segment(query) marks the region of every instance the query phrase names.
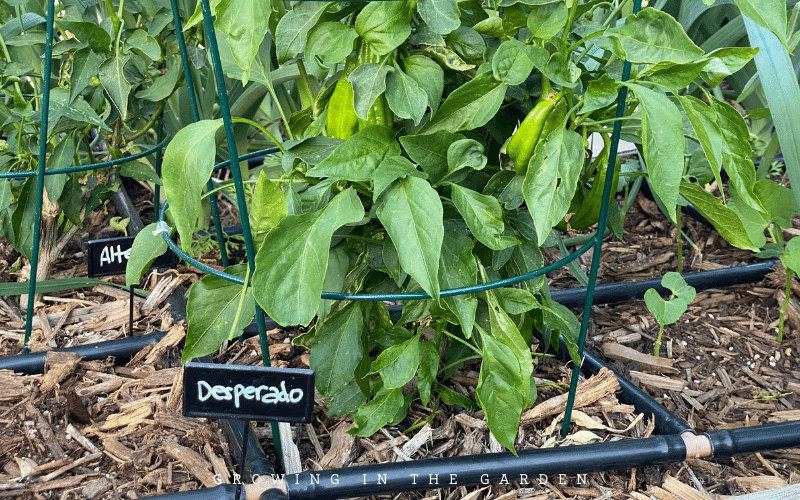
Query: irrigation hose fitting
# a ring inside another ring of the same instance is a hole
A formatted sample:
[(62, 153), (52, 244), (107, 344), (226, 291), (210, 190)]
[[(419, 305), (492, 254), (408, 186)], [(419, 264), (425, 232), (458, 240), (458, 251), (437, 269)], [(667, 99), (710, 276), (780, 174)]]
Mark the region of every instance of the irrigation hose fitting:
[(681, 437), (684, 441), (686, 448), (686, 459), (704, 458), (708, 458), (713, 456), (712, 444), (710, 438), (705, 435), (697, 435), (692, 432), (688, 431), (681, 434)]

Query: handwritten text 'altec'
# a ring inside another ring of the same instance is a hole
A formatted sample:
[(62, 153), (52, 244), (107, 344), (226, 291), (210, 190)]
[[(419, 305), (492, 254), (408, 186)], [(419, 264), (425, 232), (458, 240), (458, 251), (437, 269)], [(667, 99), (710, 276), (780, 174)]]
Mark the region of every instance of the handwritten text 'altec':
[(280, 382), (280, 387), (261, 385), (257, 387), (238, 384), (233, 387), (217, 385), (212, 386), (203, 380), (197, 382), (198, 398), (202, 403), (212, 397), (217, 401), (228, 401), (233, 400), (236, 408), (240, 408), (240, 398), (258, 401), (265, 404), (292, 403), (296, 403), (302, 400), (303, 396), (303, 389), (297, 388), (287, 391), (284, 380)]

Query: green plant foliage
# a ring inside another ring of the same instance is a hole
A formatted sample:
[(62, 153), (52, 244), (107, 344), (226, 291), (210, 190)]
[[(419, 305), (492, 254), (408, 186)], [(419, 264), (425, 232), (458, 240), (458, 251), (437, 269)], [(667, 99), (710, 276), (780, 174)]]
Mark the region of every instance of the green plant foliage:
[[(598, 214), (599, 185), (610, 174), (623, 188), (628, 177), (646, 175), (670, 219), (680, 203), (691, 202), (736, 246), (756, 250), (768, 223), (784, 224), (791, 216), (783, 191), (768, 183), (758, 184), (746, 121), (712, 88), (748, 64), (755, 52), (749, 47), (700, 47), (669, 14), (650, 7), (633, 16), (600, 1), (500, 1), (497, 5), (449, 0), (420, 0), (416, 2), (300, 2), (291, 6), (274, 0), (267, 16), (268, 35), (257, 45), (247, 32), (238, 38), (255, 55), (251, 64), (223, 46), (223, 67), (230, 78), (253, 79), (243, 91), (272, 95), (273, 118), (282, 122), (281, 158), (262, 170), (248, 199), (250, 221), (259, 243), (252, 286), (254, 299), (280, 325), (316, 325), (294, 341), (311, 348), (310, 364), (317, 374), (317, 389), (331, 399), (331, 414), (353, 413), (354, 432), (365, 437), (404, 418), (413, 400), (432, 407), (440, 403), (483, 409), (489, 428), (501, 444), (513, 450), (521, 413), (535, 402), (532, 328), (541, 331), (549, 348), (563, 338), (577, 364), (580, 322), (570, 310), (551, 300), (544, 275), (515, 287), (449, 297), (441, 291), (512, 277), (541, 268), (545, 262), (540, 248), (575, 215)], [(200, 199), (216, 149), (214, 122), (209, 121), (173, 138), (163, 180), (182, 241), (199, 228)], [(630, 90), (622, 125), (626, 138), (642, 145), (644, 169), (627, 165), (622, 176), (588, 157), (588, 137), (595, 132), (610, 137), (620, 89)], [(526, 166), (515, 171), (504, 146), (522, 120), (542, 97), (554, 99)], [(393, 321), (382, 304), (321, 300), (321, 293), (425, 293), (427, 297), (405, 301), (401, 319)], [(478, 356), (481, 360), (476, 403), (448, 387), (448, 376)], [(722, 180), (722, 168), (729, 169), (730, 188), (720, 200), (695, 180)], [(767, 25), (777, 23), (772, 3), (766, 7), (747, 4)], [(680, 300), (690, 302), (683, 288), (676, 288), (677, 299), (659, 307), (664, 320)], [(213, 9), (223, 36), (235, 36), (218, 3)], [(634, 63), (629, 82), (621, 81), (621, 59)], [(612, 203), (611, 216), (617, 230), (623, 227), (619, 207)], [(579, 217), (584, 228), (597, 218)]]
[(676, 272), (669, 272), (662, 277), (661, 284), (672, 292), (672, 296), (669, 300), (665, 300), (653, 289), (648, 289), (645, 294), (644, 298), (647, 308), (655, 317), (660, 327), (655, 346), (654, 355), (658, 356), (664, 326), (676, 323), (687, 309), (689, 304), (694, 300), (696, 293), (694, 287), (687, 285), (682, 276)]
[[(222, 342), (236, 337), (246, 325), (250, 323), (255, 313), (255, 304), (252, 298), (252, 289), (245, 287), (211, 275), (206, 275), (191, 288), (187, 303), (187, 321), (190, 325), (187, 331), (187, 338), (181, 360), (183, 362), (216, 352)], [(226, 272), (241, 277), (249, 271), (245, 263), (226, 268)]]

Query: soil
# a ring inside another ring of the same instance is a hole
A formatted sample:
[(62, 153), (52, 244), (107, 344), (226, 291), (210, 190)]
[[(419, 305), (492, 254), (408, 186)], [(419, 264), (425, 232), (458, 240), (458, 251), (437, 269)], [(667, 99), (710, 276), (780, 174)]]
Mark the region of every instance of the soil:
[[(185, 324), (174, 319), (167, 301), (138, 299), (134, 334), (170, 330), (163, 343), (147, 348), (122, 367), (111, 359), (89, 362), (53, 356), (44, 376), (0, 372), (0, 429), (8, 437), (0, 442), (0, 498), (135, 498), (214, 485), (214, 473), (226, 481), (236, 465), (216, 422), (180, 416), (180, 342)], [(782, 344), (776, 341), (783, 277), (775, 273), (762, 282), (700, 292), (680, 321), (665, 328), (659, 364), (621, 348), (652, 355), (658, 325), (641, 300), (592, 307), (589, 348), (613, 356), (612, 366), (699, 432), (800, 419), (800, 350), (798, 290), (793, 290)], [(553, 476), (524, 484), (514, 477), (506, 484), (438, 489), (378, 497), (402, 499), (668, 499), (719, 498), (781, 488), (800, 482), (800, 449), (788, 449), (727, 459), (689, 460), (681, 464), (572, 476)], [(442, 456), (455, 456), (502, 451), (490, 436), (482, 414), (443, 404), (434, 412), (416, 403), (405, 421), (365, 439), (346, 434), (350, 421), (326, 416), (327, 401), (318, 397), (313, 424), (293, 426), (298, 468), (312, 470)], [(653, 434), (652, 420), (616, 400), (613, 381), (594, 377), (583, 384), (584, 393), (594, 386), (592, 398), (579, 407), (566, 442), (559, 438), (559, 398), (568, 384), (571, 368), (550, 357), (537, 357), (538, 406), (526, 413), (517, 442), (520, 449), (645, 437)], [(108, 285), (46, 295), (36, 315), (43, 327), (33, 330), (31, 351), (129, 336), (127, 295)], [(626, 219), (625, 241), (606, 238), (598, 282), (628, 281), (660, 276), (677, 268), (674, 227), (659, 213), (654, 203), (640, 195)], [(732, 248), (711, 229), (685, 216), (683, 229), (692, 243), (684, 245), (684, 271), (708, 270), (757, 262), (751, 253)], [(22, 315), (12, 296), (0, 300), (0, 356), (21, 352)], [(307, 367), (308, 352), (289, 343), (298, 330), (269, 331), (272, 366)], [(177, 270), (151, 275), (142, 287), (157, 296), (184, 291), (198, 277), (192, 270), (180, 265)], [(224, 346), (217, 357), (220, 362), (257, 365), (262, 358), (256, 338)], [(79, 241), (67, 248), (58, 276), (86, 276)], [(452, 377), (452, 387), (463, 394), (474, 395), (479, 365), (474, 361)], [(0, 282), (13, 281), (15, 254), (0, 240)], [(552, 290), (576, 286), (575, 279), (564, 268), (548, 275)], [(266, 451), (272, 452), (270, 427), (259, 424), (253, 427)], [(114, 213), (111, 208), (83, 232), (100, 230)], [(132, 199), (141, 206), (151, 194), (132, 188)], [(66, 312), (92, 308), (74, 322)], [(541, 416), (535, 412), (552, 405), (552, 414)], [(585, 270), (591, 258), (588, 254), (578, 260)], [(560, 257), (556, 250), (546, 255), (550, 262)]]

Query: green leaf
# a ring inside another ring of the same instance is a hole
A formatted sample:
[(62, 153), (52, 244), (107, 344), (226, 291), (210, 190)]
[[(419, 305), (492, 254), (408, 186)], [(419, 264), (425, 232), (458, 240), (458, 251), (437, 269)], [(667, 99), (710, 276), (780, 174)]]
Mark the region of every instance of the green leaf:
[(469, 168), (476, 170), (482, 170), (486, 165), (488, 160), (484, 152), (485, 149), (483, 145), (474, 139), (459, 139), (450, 144), (447, 149), (448, 178), (452, 177), (452, 174), (462, 169)]
[(498, 288), (493, 291), (499, 305), (507, 314), (514, 315), (522, 314), (535, 308), (540, 308), (540, 305), (532, 293), (524, 289), (512, 288)]
[(426, 91), (418, 84), (417, 80), (398, 69), (394, 71), (389, 73), (386, 79), (386, 98), (391, 109), (398, 117), (412, 120), (416, 126), (421, 122), (423, 116), (427, 108), (428, 95)]
[(162, 57), (161, 48), (157, 40), (142, 29), (136, 29), (125, 41), (126, 50), (133, 48), (141, 50), (147, 57), (154, 61), (158, 61)]
[(201, 195), (213, 170), (216, 149), (215, 142), (215, 134), (222, 124), (222, 119), (215, 120), (203, 120), (186, 126), (177, 132), (165, 150), (162, 167), (162, 176), (166, 198), (170, 204), (169, 208), (177, 227), (183, 250), (189, 249), (201, 210)]
[[(477, 267), (472, 252), (474, 245), (472, 239), (467, 236), (451, 231), (444, 232), (439, 271), (439, 283), (442, 288), (447, 289), (477, 285)], [(465, 337), (471, 338), (478, 302), (477, 298), (473, 293), (442, 298), (447, 307), (455, 314), (458, 319)]]
[(145, 89), (136, 92), (135, 96), (140, 99), (144, 99), (153, 102), (159, 102), (169, 97), (175, 89), (180, 77), (183, 73), (181, 59), (170, 59), (167, 64), (167, 71), (164, 75), (159, 76), (152, 82), (150, 86)]
[(349, 382), (346, 387), (332, 399), (327, 412), (329, 416), (344, 416), (355, 412), (367, 401), (367, 397), (362, 391), (357, 381), (354, 379)]
[(396, 248), (402, 268), (417, 281), (428, 294), (435, 299), (439, 297), (438, 269), (444, 231), (443, 222), (443, 208), (438, 194), (427, 181), (414, 177), (407, 177), (396, 181), (386, 190), (382, 201), (376, 210), (377, 216), (386, 229)]
[(437, 113), (421, 130), (420, 134), (428, 134), (442, 130), (450, 131), (454, 133), (463, 130), (470, 130), (485, 125), (498, 111), (505, 95), (505, 90), (507, 85), (494, 79), (490, 73), (482, 73), (452, 92), (443, 103)]
[[(561, 304), (555, 301), (547, 294), (542, 294), (544, 301), (542, 305), (544, 326), (552, 330), (562, 338), (566, 344), (572, 360), (578, 366), (581, 361), (578, 355), (578, 342), (579, 338), (580, 322), (573, 312)], [(553, 337), (554, 348), (558, 349), (558, 337)]]
[[(76, 149), (74, 138), (70, 135), (59, 142), (54, 149), (53, 153), (47, 161), (46, 166), (48, 170), (69, 167), (74, 164), (74, 157)], [(67, 174), (58, 174), (54, 175), (46, 175), (44, 179), (44, 184), (49, 200), (57, 200), (59, 199), (67, 181)]]
[(522, 188), (524, 177), (516, 175), (515, 171), (509, 170), (501, 170), (491, 177), (483, 191), (483, 194), (495, 197), (502, 206), (508, 210), (515, 210), (521, 206), (524, 202), (524, 198), (522, 192)]
[(293, 215), (283, 218), (277, 227), (272, 230), (256, 255), (253, 279), (253, 292), (256, 299), (269, 316), (282, 325), (309, 325), (319, 307), (328, 264), (329, 248), (333, 232), (343, 225), (359, 222), (364, 217), (364, 209), (355, 191), (351, 188), (338, 194), (321, 210), (300, 215)]
[(375, 101), (386, 89), (387, 74), (394, 69), (387, 65), (369, 63), (367, 64), (362, 64), (353, 70), (347, 79), (353, 84), (354, 98), (354, 108), (358, 116), (366, 121), (368, 114), (369, 109)]
[(759, 49), (747, 47), (724, 47), (715, 50), (705, 56), (706, 63), (700, 75), (703, 80), (710, 86), (715, 87), (719, 85), (724, 79), (740, 70), (756, 55)]
[(528, 7), (527, 27), (531, 32), (533, 37), (545, 40), (552, 38), (562, 31), (569, 17), (569, 10), (566, 3), (558, 1), (547, 3), (540, 5), (532, 5)]
[(379, 126), (370, 126), (360, 131), (336, 147), (332, 153), (315, 167), (307, 172), (306, 176), (320, 178), (329, 178), (335, 180), (346, 180), (354, 182), (369, 182), (373, 180), (374, 171), (387, 155), (392, 156), (400, 154), (400, 148), (392, 133), (388, 128)]
[(584, 101), (579, 114), (585, 114), (608, 106), (615, 102), (618, 96), (619, 84), (604, 72), (599, 78), (591, 80), (584, 95)]
[(467, 26), (462, 26), (449, 34), (445, 37), (446, 47), (452, 50), (458, 56), (469, 63), (483, 62), (483, 57), (486, 50), (486, 43), (481, 35), (475, 30)]
[(553, 131), (544, 142), (539, 143), (529, 165), (523, 184), (523, 194), (531, 213), (536, 230), (537, 241), (543, 242), (552, 229), (566, 214), (577, 187), (577, 181), (583, 166), (584, 155), (583, 140), (579, 134), (560, 128)]
[(406, 341), (400, 344), (392, 346), (381, 352), (375, 361), (371, 364), (370, 371), (373, 373), (380, 373), (385, 388), (390, 389), (402, 388), (408, 382), (413, 378), (419, 366), (420, 346), (420, 336), (414, 335)]
[(420, 0), (417, 8), (420, 15), (427, 25), (436, 33), (443, 35), (448, 34), (456, 29), (461, 25), (459, 8), (457, 0)]
[(11, 204), (14, 200), (13, 194), (10, 187), (11, 183), (9, 182), (2, 182), (0, 185), (0, 214), (12, 205)]
[(752, 24), (753, 21), (761, 27), (772, 32), (783, 45), (787, 45), (786, 35), (787, 17), (787, 4), (781, 0), (734, 0), (745, 18), (745, 25), (749, 36), (752, 37), (755, 26), (747, 26), (748, 22)]
[(440, 354), (434, 341), (430, 340), (425, 340), (420, 343), (419, 354), (419, 372), (417, 376), (417, 384), (421, 401), (426, 406), (430, 400), (432, 385), (435, 382), (439, 367), (440, 359)]
[(753, 245), (759, 248), (763, 248), (766, 243), (765, 229), (769, 226), (769, 222), (765, 217), (767, 214), (753, 208), (743, 200), (736, 190), (731, 190), (731, 194), (727, 206), (735, 212), (747, 233), (749, 238)]
[(492, 337), (508, 347), (517, 360), (520, 372), (520, 382), (515, 387), (523, 397), (524, 406), (529, 405), (528, 396), (530, 392), (530, 378), (533, 371), (533, 363), (529, 345), (520, 333), (516, 325), (511, 319), (506, 311), (501, 308), (493, 289), (487, 293), (486, 297), (489, 308), (490, 328)]
[(391, 389), (381, 388), (372, 400), (360, 408), (353, 418), (356, 427), (347, 432), (364, 437), (370, 436), (376, 432), (382, 427), (393, 421), (398, 412), (404, 407), (404, 399), (402, 389)]
[(781, 260), (785, 267), (796, 273), (800, 270), (800, 238), (794, 237), (787, 242), (784, 252), (781, 257)]
[(100, 82), (109, 95), (121, 116), (123, 120), (127, 120), (128, 112), (128, 97), (133, 86), (128, 81), (124, 74), (124, 67), (130, 59), (131, 55), (122, 55), (118, 54), (107, 60), (101, 66), (98, 75)]
[(722, 185), (721, 172), (722, 158), (722, 152), (724, 141), (722, 131), (716, 120), (716, 113), (707, 105), (693, 96), (677, 96), (678, 101), (681, 105), (694, 130), (698, 140), (708, 161), (718, 185)]
[(494, 197), (480, 194), (474, 191), (451, 183), (451, 197), (454, 204), (463, 217), (474, 237), (489, 248), (493, 250), (501, 250), (518, 244), (519, 240), (509, 236), (504, 236), (505, 226), (503, 220), (503, 210), (499, 203)]
[(321, 15), (329, 9), (335, 3), (329, 2), (302, 2), (286, 12), (277, 25), (275, 32), (276, 55), (279, 65), (295, 57), (304, 50), (309, 32), (318, 21)]
[(445, 130), (440, 130), (432, 134), (422, 135), (408, 135), (400, 137), (400, 141), (404, 149), (410, 158), (421, 167), (423, 171), (427, 173), (431, 182), (436, 183), (448, 173), (448, 154), (450, 145), (459, 139), (463, 139), (462, 135), (449, 132)]
[(456, 405), (468, 410), (478, 410), (479, 406), (468, 397), (445, 386), (439, 386), (439, 397), (444, 404), (451, 405)]
[[(337, 245), (329, 251), (328, 267), (323, 286), (323, 290), (329, 292), (342, 292), (344, 288), (346, 277), (349, 267), (349, 256), (343, 245)], [(335, 301), (325, 299), (321, 301), (317, 314), (318, 322), (324, 322), (331, 309)]]
[(482, 353), (483, 357), (480, 370), (479, 382), (476, 391), (476, 397), (485, 414), (488, 426), (497, 441), (515, 454), (514, 443), (518, 429), (525, 398), (519, 391), (519, 387), (522, 383), (522, 376), (518, 361), (509, 348), (487, 334), (481, 334), (483, 349)]
[(217, 7), (216, 12), (215, 28), (226, 35), (225, 41), (238, 65), (243, 69), (242, 81), (245, 85), (249, 78), (250, 68), (259, 51), (259, 47), (263, 40), (268, 29), (268, 20), (270, 12), (270, 2), (261, 0), (222, 0)]
[(704, 56), (704, 51), (693, 43), (676, 20), (664, 12), (649, 7), (644, 9), (637, 14), (626, 18), (623, 26), (606, 30), (606, 36), (616, 37), (625, 53), (617, 55), (635, 64), (653, 64), (661, 62), (688, 63)]
[[(251, 322), (255, 314), (255, 306), (250, 289), (212, 275), (207, 275), (191, 286), (186, 306), (188, 327), (181, 362), (185, 362), (195, 358), (216, 352), (224, 340), (232, 339), (231, 332), (236, 336)], [(228, 273), (243, 277), (248, 270), (247, 263), (231, 266), (225, 270)], [(239, 313), (240, 303), (244, 306)]]
[(675, 296), (687, 302), (687, 304), (692, 302), (696, 296), (696, 292), (695, 288), (687, 284), (681, 275), (676, 272), (667, 272), (662, 278), (662, 286), (670, 290)]
[(673, 298), (668, 301), (664, 299), (653, 289), (648, 289), (645, 294), (645, 302), (647, 307), (661, 325), (668, 325), (676, 322), (687, 309), (689, 304), (693, 301), (696, 295), (695, 289), (687, 284), (679, 273), (675, 272), (668, 272), (662, 278), (661, 285), (673, 292)]
[(111, 45), (111, 37), (103, 28), (96, 23), (62, 20), (56, 20), (56, 24), (61, 28), (70, 32), (79, 40), (89, 45), (94, 52), (98, 54), (103, 54), (109, 52)]
[(534, 67), (533, 62), (527, 54), (525, 44), (514, 38), (510, 38), (502, 43), (495, 52), (492, 58), (492, 71), (495, 79), (503, 82), (509, 85), (518, 85), (522, 83), (527, 79)]
[[(797, 119), (800, 100), (800, 88), (794, 69), (794, 65), (788, 53), (769, 32), (755, 25), (745, 17), (745, 24), (751, 45), (760, 50), (754, 59), (768, 105), (770, 109), (789, 178), (794, 187), (793, 192), (796, 202), (800, 206), (800, 183), (800, 146), (797, 140), (800, 135), (800, 123)], [(784, 3), (773, 0), (761, 2), (739, 0), (736, 5), (750, 4), (754, 10), (757, 4), (766, 12), (774, 12), (780, 7), (785, 15)], [(765, 17), (765, 21), (773, 31), (785, 29), (785, 17), (783, 19), (784, 24), (780, 24), (780, 12)], [(758, 22), (758, 19), (742, 9), (751, 17)]]
[(782, 228), (786, 229), (791, 227), (791, 219), (798, 209), (791, 189), (785, 187), (770, 179), (763, 179), (756, 182), (754, 188), (754, 192), (762, 205), (768, 213), (769, 221), (775, 223)]
[(735, 247), (758, 252), (758, 247), (752, 243), (738, 215), (730, 208), (722, 204), (721, 200), (707, 192), (702, 187), (686, 182), (680, 182), (680, 194), (700, 212), (705, 218), (709, 220), (722, 237), (729, 243)]
[(251, 208), (248, 213), (255, 247), (259, 248), (266, 235), (279, 224), (280, 220), (288, 215), (287, 202), (283, 192), (278, 185), (272, 182), (263, 170), (259, 174), (253, 191)]
[(414, 177), (425, 178), (425, 174), (421, 172), (406, 158), (398, 155), (385, 157), (375, 170), (373, 188), (373, 200), (377, 200), (382, 193), (388, 188), (391, 183), (398, 179), (404, 178), (409, 175)]
[(73, 60), (72, 71), (70, 79), (70, 102), (74, 101), (77, 96), (88, 86), (92, 78), (98, 74), (100, 65), (104, 60), (88, 47), (76, 51), (73, 55)]
[(369, 45), (371, 50), (378, 55), (384, 55), (401, 45), (411, 34), (411, 26), (409, 22), (409, 15), (406, 2), (389, 2), (379, 3), (371, 2), (364, 7), (356, 18), (355, 27), (356, 31)]
[(710, 96), (709, 101), (710, 106), (717, 115), (717, 122), (724, 138), (722, 146), (723, 150), (734, 156), (745, 158), (749, 158), (752, 154), (752, 149), (749, 139), (749, 130), (746, 122), (739, 112), (732, 106), (726, 102), (720, 101)]
[(36, 205), (35, 178), (31, 177), (26, 180), (20, 192), (16, 205), (11, 216), (11, 223), (14, 239), (13, 244), (14, 248), (22, 254), (26, 259), (30, 260), (33, 247), (33, 231), (35, 216), (39, 209)]
[(647, 171), (654, 190), (666, 208), (670, 219), (674, 221), (680, 182), (683, 175), (685, 140), (683, 135), (682, 118), (680, 112), (672, 101), (665, 95), (636, 84), (626, 84), (634, 92), (642, 107), (642, 141)]
[(155, 170), (147, 163), (137, 160), (135, 161), (130, 161), (122, 165), (119, 171), (119, 175), (144, 182), (150, 182), (157, 185), (164, 185)]
[(107, 131), (111, 130), (105, 122), (100, 118), (92, 107), (79, 96), (74, 100), (70, 102), (69, 91), (65, 89), (55, 88), (51, 90), (50, 103), (50, 111), (48, 119), (48, 130), (52, 132), (59, 120), (63, 117), (83, 123), (97, 126)]
[(309, 366), (316, 373), (315, 384), (320, 393), (327, 397), (335, 396), (343, 390), (353, 380), (356, 368), (364, 356), (365, 350), (365, 337), (363, 333), (364, 320), (362, 316), (360, 304), (356, 302), (350, 302), (343, 308), (332, 315), (318, 328), (310, 348)]
[(150, 267), (154, 260), (166, 252), (168, 248), (168, 246), (161, 233), (155, 233), (158, 223), (152, 223), (145, 227), (137, 234), (132, 246), (129, 259), (126, 266), (126, 286), (136, 285), (140, 283), (145, 273)]
[(420, 88), (426, 93), (428, 105), (431, 109), (431, 116), (435, 115), (438, 109), (444, 88), (444, 71), (438, 64), (429, 58), (422, 55), (413, 55), (403, 59), (405, 72), (410, 78), (414, 79)]
[(324, 22), (317, 25), (310, 31), (306, 44), (306, 52), (320, 57), (322, 61), (328, 64), (338, 63), (344, 60), (353, 50), (353, 45), (358, 36), (354, 28), (338, 22)]

